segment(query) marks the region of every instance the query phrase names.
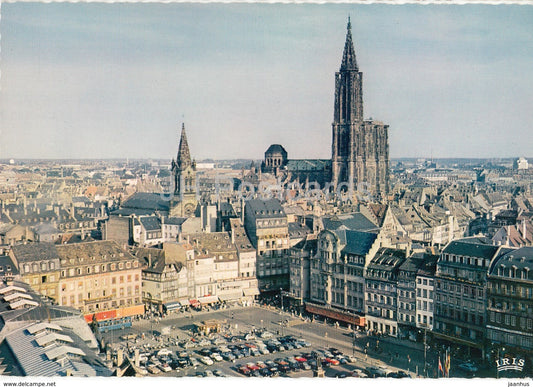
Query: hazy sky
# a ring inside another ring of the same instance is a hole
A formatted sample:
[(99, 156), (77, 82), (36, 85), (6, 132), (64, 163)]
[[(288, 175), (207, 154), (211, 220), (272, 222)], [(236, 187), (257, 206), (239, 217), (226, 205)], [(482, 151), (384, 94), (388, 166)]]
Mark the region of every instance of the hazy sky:
[(390, 157), (498, 157), (533, 156), (533, 6), (445, 5), (365, 5), (157, 4), (3, 3), (1, 9), (1, 53), (0, 158), (175, 158), (181, 121), (185, 121), (191, 153), (196, 158), (261, 158), (271, 143), (282, 143), (292, 158), (330, 158), (334, 98), (334, 73), (339, 70), (345, 38), (347, 18), (350, 14), (358, 63), (363, 75), (364, 115), (389, 123)]

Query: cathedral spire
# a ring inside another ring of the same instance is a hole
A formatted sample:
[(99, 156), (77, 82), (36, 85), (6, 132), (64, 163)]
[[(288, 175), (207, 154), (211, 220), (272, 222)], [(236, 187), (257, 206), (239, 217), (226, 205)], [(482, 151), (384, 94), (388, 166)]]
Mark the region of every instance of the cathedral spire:
[(358, 71), (358, 69), (355, 52), (352, 39), (351, 28), (351, 21), (349, 16), (348, 21), (346, 38), (342, 61), (340, 69), (341, 71), (346, 70), (353, 70)]
[(187, 140), (184, 123), (182, 123), (181, 135), (180, 140), (178, 152), (176, 162), (179, 169), (183, 169), (192, 164), (191, 162), (191, 158)]

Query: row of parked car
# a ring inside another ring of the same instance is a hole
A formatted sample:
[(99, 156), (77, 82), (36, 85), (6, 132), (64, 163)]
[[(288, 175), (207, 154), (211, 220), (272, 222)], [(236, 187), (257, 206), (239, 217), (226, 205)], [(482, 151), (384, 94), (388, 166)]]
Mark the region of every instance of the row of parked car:
[(322, 367), (329, 367), (333, 365), (345, 364), (349, 362), (353, 363), (357, 360), (351, 356), (345, 356), (338, 350), (331, 348), (335, 354), (329, 351), (315, 350), (309, 353), (304, 353), (288, 356), (283, 358), (279, 357), (274, 360), (260, 361), (254, 363), (250, 362), (243, 365), (239, 364), (235, 366), (236, 371), (246, 376), (253, 376), (257, 377), (264, 376), (276, 376), (281, 374), (285, 374), (289, 372), (298, 372), (302, 370), (309, 370), (317, 367), (320, 360)]

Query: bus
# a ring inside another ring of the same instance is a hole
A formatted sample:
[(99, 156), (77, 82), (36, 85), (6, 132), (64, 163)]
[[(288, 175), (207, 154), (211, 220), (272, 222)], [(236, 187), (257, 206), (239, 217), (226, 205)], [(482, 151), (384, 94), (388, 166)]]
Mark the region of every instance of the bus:
[(130, 316), (126, 317), (111, 319), (103, 320), (97, 322), (97, 330), (102, 333), (107, 332), (112, 330), (123, 329), (128, 328), (132, 326), (132, 320)]

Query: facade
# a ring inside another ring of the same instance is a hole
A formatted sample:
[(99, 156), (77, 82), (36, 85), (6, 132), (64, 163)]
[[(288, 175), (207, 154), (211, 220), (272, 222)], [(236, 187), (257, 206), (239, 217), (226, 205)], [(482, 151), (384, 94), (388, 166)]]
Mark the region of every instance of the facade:
[(289, 289), (289, 263), (288, 250), (290, 246), (287, 217), (278, 199), (261, 200), (255, 199), (246, 201), (245, 208), (244, 226), (252, 245), (256, 248), (257, 254), (257, 267), (256, 272), (261, 292), (278, 291), (279, 293), (280, 288)]
[[(185, 243), (169, 247), (166, 243), (162, 249), (152, 248), (138, 248), (134, 250), (135, 256), (143, 263), (142, 274), (142, 300), (148, 309), (155, 309), (161, 312), (171, 304), (184, 300), (188, 300), (188, 283), (187, 270), (183, 267), (187, 256), (193, 254), (192, 246)], [(177, 253), (175, 247), (181, 250), (182, 254)]]
[(366, 299), (365, 312), (366, 310), (366, 328), (371, 331), (389, 335), (394, 337), (398, 337), (398, 274), (402, 265), (406, 259), (406, 255), (404, 250), (400, 250), (388, 248), (381, 248), (369, 264), (366, 270), (365, 277)]
[(423, 261), (416, 274), (416, 324), (417, 328), (429, 330), (433, 330), (434, 322), (434, 306), (435, 284), (435, 278), (436, 264), (439, 257), (435, 255), (431, 255), (423, 253), (415, 253), (420, 255)]
[(31, 286), (37, 292), (56, 301), (59, 301), (60, 263), (60, 259), (55, 245), (50, 243), (32, 243), (34, 244), (19, 245), (13, 246), (9, 254), (13, 262), (15, 263), (20, 274), (21, 280)]
[(170, 216), (175, 217), (189, 217), (194, 216), (198, 204), (197, 200), (196, 179), (196, 162), (192, 161), (188, 145), (184, 124), (182, 124), (181, 134), (178, 152), (176, 160), (172, 160), (171, 168), (173, 173), (174, 183), (174, 196), (171, 201)]
[(144, 313), (141, 295), (142, 284), (141, 277), (141, 266), (136, 258), (128, 252), (123, 250), (116, 242), (108, 241), (97, 241), (91, 242), (56, 246), (57, 252), (60, 259), (60, 266), (61, 272), (59, 284), (59, 295), (57, 299), (58, 304), (64, 306), (70, 306), (80, 310), (87, 316), (92, 317), (93, 313), (108, 312), (111, 316), (118, 310), (122, 317)]
[(417, 284), (416, 280), (418, 268), (423, 264), (423, 255), (419, 254), (413, 254), (404, 261), (400, 266), (398, 271), (397, 292), (398, 298), (397, 302), (398, 310), (398, 332), (401, 337), (416, 339), (417, 331), (416, 318)]
[(317, 250), (317, 239), (305, 239), (291, 248), (290, 251), (290, 287), (289, 294), (293, 299), (297, 300), (300, 305), (302, 305), (304, 300), (310, 299), (310, 259)]
[(265, 153), (265, 158), (261, 168), (263, 172), (275, 173), (275, 174), (287, 164), (287, 152), (282, 145), (274, 144), (269, 147)]
[(484, 349), (486, 318), (486, 288), (487, 274), (490, 263), (498, 250), (497, 246), (489, 245), (485, 240), (478, 238), (467, 238), (453, 241), (446, 246), (442, 252), (437, 264), (435, 284), (434, 336), (453, 343), (470, 351), (473, 350), (483, 355)]
[(345, 311), (362, 316), (365, 310), (365, 285), (364, 270), (380, 247), (380, 240), (378, 234), (341, 229), (334, 231), (324, 230), (318, 236), (316, 254), (310, 258), (310, 295), (309, 300), (313, 303), (324, 306), (329, 310), (335, 310), (341, 312)]
[(119, 314), (123, 317), (131, 315), (141, 314), (145, 311), (141, 301), (141, 266), (135, 257), (120, 247), (115, 241), (95, 241), (82, 243), (58, 245), (44, 243), (15, 246), (10, 253), (20, 272), (21, 279), (42, 295), (52, 298), (59, 305), (72, 307), (81, 311), (90, 322), (94, 313), (104, 312), (111, 316)]
[(342, 183), (346, 183), (350, 186), (357, 187), (363, 183), (373, 195), (384, 195), (388, 192), (389, 174), (388, 126), (378, 121), (364, 120), (363, 112), (362, 79), (363, 74), (359, 70), (357, 63), (351, 32), (351, 24), (348, 20), (346, 40), (340, 69), (335, 76), (335, 93), (334, 116), (332, 128), (332, 183), (335, 188)]
[(523, 247), (515, 250), (502, 249), (490, 266), (488, 274), (487, 293), (487, 338), (492, 345), (492, 355), (497, 356), (498, 351), (502, 356), (505, 352), (516, 355), (520, 354), (528, 358), (526, 367), (531, 367), (533, 357), (533, 247)]

